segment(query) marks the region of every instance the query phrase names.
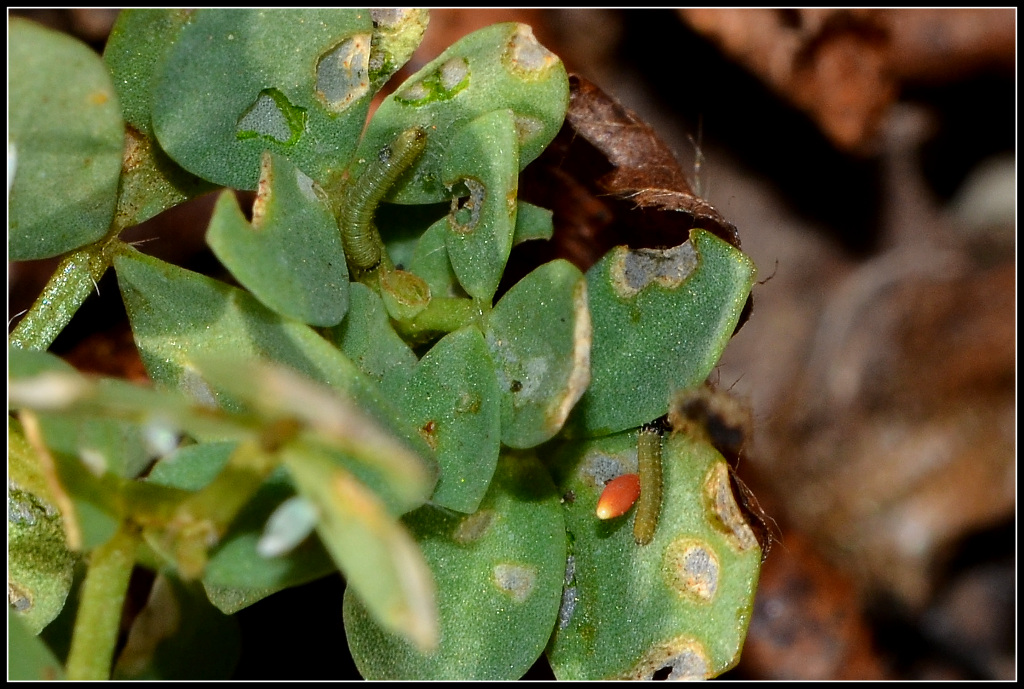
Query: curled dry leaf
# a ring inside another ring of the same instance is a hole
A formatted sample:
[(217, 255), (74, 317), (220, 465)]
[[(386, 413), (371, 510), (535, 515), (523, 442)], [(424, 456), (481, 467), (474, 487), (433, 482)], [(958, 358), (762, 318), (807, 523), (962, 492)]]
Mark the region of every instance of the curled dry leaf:
[(626, 244), (632, 248), (666, 248), (679, 245), (688, 240), (690, 228), (701, 228), (740, 248), (738, 229), (695, 192), (671, 150), (641, 118), (580, 75), (570, 73), (570, 99), (565, 123), (555, 140), (521, 180), (521, 197), (553, 211), (557, 230), (550, 248), (530, 247), (531, 251), (548, 252), (541, 259), (566, 258), (585, 270), (614, 246)]

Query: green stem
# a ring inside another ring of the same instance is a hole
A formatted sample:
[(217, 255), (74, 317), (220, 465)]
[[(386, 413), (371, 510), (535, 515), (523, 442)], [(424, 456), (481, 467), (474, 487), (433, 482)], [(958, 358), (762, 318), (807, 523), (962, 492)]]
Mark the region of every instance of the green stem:
[(138, 541), (135, 527), (123, 523), (111, 540), (93, 551), (84, 583), (66, 668), (68, 678), (74, 680), (100, 680), (109, 678), (120, 624), (121, 615)]
[(250, 500), (277, 465), (276, 447), (290, 439), (297, 430), (286, 422), (269, 425), (260, 444), (248, 441), (241, 442), (233, 452), (227, 464), (208, 485), (182, 502), (177, 509), (170, 535), (173, 540), (173, 555), (180, 575), (187, 579), (200, 576), (206, 564), (208, 550), (212, 541), (216, 542), (241, 510)]
[(465, 298), (454, 298), (436, 297), (431, 299), (426, 308), (409, 320), (393, 321), (396, 330), (405, 340), (415, 341), (423, 339), (435, 334), (452, 332), (471, 323), (483, 319), (485, 310), (479, 301)]
[(69, 322), (111, 264), (105, 243), (97, 243), (70, 253), (63, 259), (38, 298), (9, 337), (9, 345), (24, 349), (35, 350), (46, 350)]

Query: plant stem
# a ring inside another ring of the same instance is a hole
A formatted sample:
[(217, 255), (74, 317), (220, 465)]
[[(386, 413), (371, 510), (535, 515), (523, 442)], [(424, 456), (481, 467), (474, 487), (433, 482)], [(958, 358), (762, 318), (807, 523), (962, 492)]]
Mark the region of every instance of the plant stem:
[(24, 349), (35, 350), (46, 350), (69, 322), (111, 264), (103, 243), (98, 243), (72, 252), (63, 259), (38, 298), (9, 337), (9, 345)]
[(465, 298), (432, 298), (426, 308), (411, 319), (393, 322), (398, 333), (406, 339), (415, 341), (434, 334), (452, 332), (482, 317), (485, 312), (479, 301)]
[(66, 669), (68, 678), (74, 680), (102, 680), (110, 677), (113, 656), (117, 640), (122, 609), (134, 560), (138, 539), (135, 527), (124, 523), (109, 541), (92, 552), (82, 592)]
[[(276, 456), (257, 443), (243, 440), (234, 450), (227, 464), (209, 484), (185, 500), (178, 506), (172, 526), (173, 552), (179, 575), (186, 580), (200, 576), (206, 564), (208, 548), (219, 539), (236, 516), (249, 501), (277, 465)], [(267, 435), (281, 433), (283, 437), (278, 439), (283, 443), (296, 430), (284, 428), (286, 424), (269, 424)], [(271, 444), (276, 440), (267, 438)]]

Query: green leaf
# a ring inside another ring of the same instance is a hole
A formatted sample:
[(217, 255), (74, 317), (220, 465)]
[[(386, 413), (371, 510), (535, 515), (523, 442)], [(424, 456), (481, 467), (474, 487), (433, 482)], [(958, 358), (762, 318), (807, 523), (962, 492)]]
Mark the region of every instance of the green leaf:
[(535, 269), (507, 292), (497, 304), (487, 320), (485, 337), (497, 369), (499, 386), (502, 391), (502, 442), (510, 447), (525, 448), (534, 446), (551, 438), (558, 432), (590, 380), (590, 353), (591, 331), (586, 282), (579, 270), (565, 260), (556, 260)]
[[(44, 412), (39, 414), (40, 426), (48, 448), (52, 451), (80, 458), (99, 474), (110, 471), (119, 476), (133, 478), (145, 468), (154, 455), (142, 429), (137, 424), (112, 418)], [(9, 386), (13, 383), (13, 401), (15, 406), (32, 406), (32, 402), (42, 410), (70, 401), (84, 390), (84, 379), (76, 370), (61, 359), (46, 352), (27, 351), (14, 347), (9, 347)], [(66, 374), (63, 378), (44, 375), (49, 373)]]
[(482, 335), (475, 326), (469, 326), (444, 336), (422, 358), (397, 399), (406, 419), (415, 426), (428, 445), (435, 449), (441, 472), (431, 500), (436, 505), (468, 513), (476, 510), (489, 485), (500, 451), (500, 417), (501, 403), (494, 366)]
[(368, 10), (342, 9), (200, 9), (182, 30), (162, 68), (154, 96), (153, 125), (162, 148), (185, 169), (215, 183), (235, 188), (254, 189), (257, 183), (260, 157), (265, 149), (284, 155), (322, 186), (346, 165), (364, 124), (372, 92), (369, 71), (373, 27)]
[(124, 127), (117, 98), (103, 62), (89, 47), (66, 34), (47, 29), (23, 18), (9, 18), (9, 153), (12, 148), (16, 158), (16, 170), (9, 196), (9, 260), (29, 260), (54, 256), (101, 239), (109, 229), (114, 212), (124, 144)]
[(280, 314), (315, 326), (333, 326), (342, 320), (348, 308), (348, 270), (338, 227), (320, 188), (284, 156), (268, 152), (262, 157), (259, 190), (253, 208), (251, 224), (245, 219), (232, 192), (223, 192), (217, 201), (207, 234), (207, 243), (235, 278), (265, 305)]
[(639, 426), (667, 413), (670, 397), (677, 390), (700, 385), (712, 371), (733, 332), (756, 275), (755, 267), (748, 256), (704, 230), (691, 230), (689, 242), (667, 250), (615, 248), (586, 273), (593, 321), (592, 380), (567, 427), (573, 433), (595, 436), (607, 434)]
[(670, 679), (703, 679), (718, 675), (737, 663), (750, 618), (761, 559), (760, 546), (734, 500), (726, 462), (710, 445), (679, 433), (663, 439), (661, 515), (652, 541), (642, 547), (635, 543), (632, 526), (635, 509), (618, 518), (599, 520), (594, 510), (607, 480), (637, 470), (637, 433), (633, 431), (592, 441), (567, 443), (555, 452), (551, 464), (560, 491), (575, 496), (563, 504), (571, 544), (562, 606), (547, 656), (558, 680), (651, 678), (660, 669), (671, 668)]
[(378, 498), (343, 468), (322, 455), (285, 448), (283, 458), (299, 492), (319, 509), (321, 516), (317, 529), (322, 541), (345, 576), (350, 590), (358, 593), (376, 620), (386, 628), (402, 635), (421, 649), (433, 648), (437, 642), (437, 613), (434, 586), (429, 569), (415, 543)]
[(386, 393), (400, 388), (416, 365), (417, 357), (409, 347), (395, 332), (379, 295), (361, 283), (350, 283), (350, 304), (348, 313), (343, 321), (329, 331), (329, 336), (349, 359), (365, 374), (379, 384)]
[[(19, 617), (32, 634), (37, 634), (51, 622), (62, 610), (71, 587), (77, 555), (68, 549), (61, 517), (57, 509), (46, 497), (30, 492), (12, 480), (8, 480), (8, 575), (9, 613), (10, 617)], [(24, 458), (17, 460), (12, 456), (9, 461), (20, 461), (23, 467), (28, 465)]]
[(532, 455), (505, 454), (499, 462), (492, 484), (478, 511), (470, 515), (456, 514), (428, 505), (404, 518), (420, 545), (437, 582), (440, 615), (440, 646), (433, 653), (421, 654), (410, 644), (372, 622), (360, 598), (346, 591), (343, 610), (349, 647), (358, 669), (367, 679), (499, 680), (520, 678), (538, 658), (550, 636), (555, 619), (565, 568), (565, 531), (558, 497), (547, 473)]
[(356, 154), (357, 166), (372, 159), (402, 131), (418, 125), (429, 132), (426, 150), (409, 173), (402, 176), (388, 198), (396, 203), (411, 204), (441, 202), (451, 197), (444, 185), (441, 165), (455, 132), (466, 123), (491, 111), (508, 109), (512, 111), (520, 144), (519, 165), (520, 170), (539, 155), (561, 128), (568, 102), (568, 79), (561, 61), (536, 41), (529, 26), (515, 23), (503, 23), (484, 28), (461, 39), (411, 77), (380, 105)]
[(186, 445), (157, 461), (145, 479), (149, 482), (195, 492), (209, 484), (227, 463), (237, 443), (231, 441), (224, 441)]
[(42, 639), (35, 635), (21, 619), (9, 609), (8, 616), (8, 681), (39, 680), (56, 680), (65, 678), (63, 667), (54, 654)]
[(152, 125), (153, 91), (162, 65), (169, 54), (182, 29), (191, 17), (191, 9), (121, 9), (105, 46), (103, 58), (111, 73), (127, 125), (125, 154), (115, 222), (118, 228), (126, 228), (140, 223), (173, 206), (213, 189), (213, 185), (183, 170), (156, 145)]
[[(307, 326), (273, 314), (243, 291), (132, 251), (118, 256), (115, 265), (138, 347), (151, 377), (163, 384), (178, 387), (202, 403), (237, 409), (240, 402), (271, 419), (292, 419), (315, 431), (320, 440), (386, 473), (403, 512), (428, 498), (437, 474), (431, 450), (411, 426), (403, 422), (375, 384), (354, 366), (348, 358)], [(268, 365), (265, 360), (295, 369)]]
[(460, 283), (468, 294), (489, 303), (496, 292), (511, 249), (517, 210), (516, 199), (518, 184), (518, 139), (514, 114), (508, 109), (492, 111), (473, 120), (455, 132), (442, 166), (443, 181), (449, 189), (468, 189), (468, 196), (457, 200), (448, 216), (446, 242), (448, 256)]
[(540, 239), (550, 240), (554, 232), (552, 211), (523, 201), (518, 199), (517, 204), (516, 220), (513, 241), (513, 247), (525, 241)]
[[(19, 578), (24, 577), (24, 599), (21, 604), (35, 622), (45, 624), (62, 608), (69, 584), (66, 559), (61, 550), (68, 551), (65, 528), (56, 507), (60, 496), (53, 495), (40, 463), (40, 459), (27, 441), (20, 425), (12, 422), (9, 426), (9, 490), (12, 500), (17, 500), (24, 517), (10, 527), (12, 574), (22, 568)], [(58, 437), (71, 426), (71, 437), (77, 438), (76, 419), (55, 420), (55, 415), (41, 410), (60, 409), (75, 400), (87, 386), (85, 378), (65, 362), (52, 354), (9, 347), (9, 407), (13, 410), (28, 408), (38, 412), (40, 431), (46, 437), (46, 425), (61, 427)], [(118, 510), (113, 485), (119, 481), (112, 472), (106, 474), (107, 481), (103, 482), (87, 469), (75, 450), (76, 442), (70, 441), (70, 453), (52, 451), (55, 473), (51, 478), (59, 481), (61, 490), (72, 504), (74, 519), (69, 528), (80, 535), (80, 547), (86, 551), (107, 541), (118, 527)], [(26, 552), (15, 554), (14, 545), (24, 535)], [(36, 538), (43, 547), (38, 551)]]
[(374, 217), (374, 222), (380, 232), (389, 256), (396, 267), (410, 269), (413, 254), (420, 239), (427, 230), (439, 220), (443, 220), (450, 207), (450, 203), (442, 203), (410, 206), (387, 203), (382, 203), (377, 207)]
[(114, 87), (118, 94), (124, 119), (143, 136), (148, 139), (154, 138), (151, 124), (154, 86), (162, 65), (169, 55), (183, 28), (191, 18), (193, 11), (185, 9), (130, 8), (121, 10), (112, 28), (104, 50), (103, 58), (113, 78)]
[(440, 219), (424, 231), (416, 245), (409, 266), (409, 270), (423, 278), (427, 283), (431, 291), (432, 297), (443, 297), (447, 298), (467, 296), (459, 283), (451, 264), (445, 244), (448, 231), (448, 221), (446, 217)]
[(117, 660), (113, 672), (113, 679), (152, 680), (212, 680), (229, 678), (241, 653), (241, 636), (237, 621), (214, 608), (196, 583), (187, 584), (163, 574), (158, 574), (145, 605), (135, 619), (128, 633), (126, 643)]

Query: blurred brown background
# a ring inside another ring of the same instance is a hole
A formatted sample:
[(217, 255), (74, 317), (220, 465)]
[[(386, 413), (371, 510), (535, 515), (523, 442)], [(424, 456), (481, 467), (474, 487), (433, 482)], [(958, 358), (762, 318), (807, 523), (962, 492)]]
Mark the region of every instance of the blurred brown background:
[[(695, 188), (733, 224), (760, 271), (752, 317), (732, 341), (714, 380), (753, 409), (755, 427), (738, 470), (782, 531), (765, 564), (743, 660), (727, 677), (775, 679), (1012, 679), (1016, 677), (1016, 9), (721, 10), (488, 9), (434, 10), (424, 43), (403, 78), (467, 32), (498, 21), (522, 21), (574, 71), (590, 79), (650, 123), (694, 175)], [(126, 327), (98, 336), (94, 330), (119, 321), (116, 282), (107, 277), (54, 349), (87, 370), (142, 376)], [(202, 243), (208, 201), (200, 200), (137, 229), (137, 236), (157, 236), (145, 250), (198, 270), (211, 263)], [(34, 10), (26, 13), (79, 36), (101, 50), (114, 10)], [(54, 264), (36, 261), (10, 270), (9, 309), (16, 314), (35, 298)], [(307, 596), (322, 610), (340, 594), (317, 583), (266, 602), (284, 616)], [(248, 639), (238, 677), (295, 677), (296, 662), (277, 676), (254, 639)], [(278, 638), (272, 655), (300, 654), (298, 665), (338, 656), (338, 637), (288, 650)], [(529, 676), (551, 676), (542, 660)]]

